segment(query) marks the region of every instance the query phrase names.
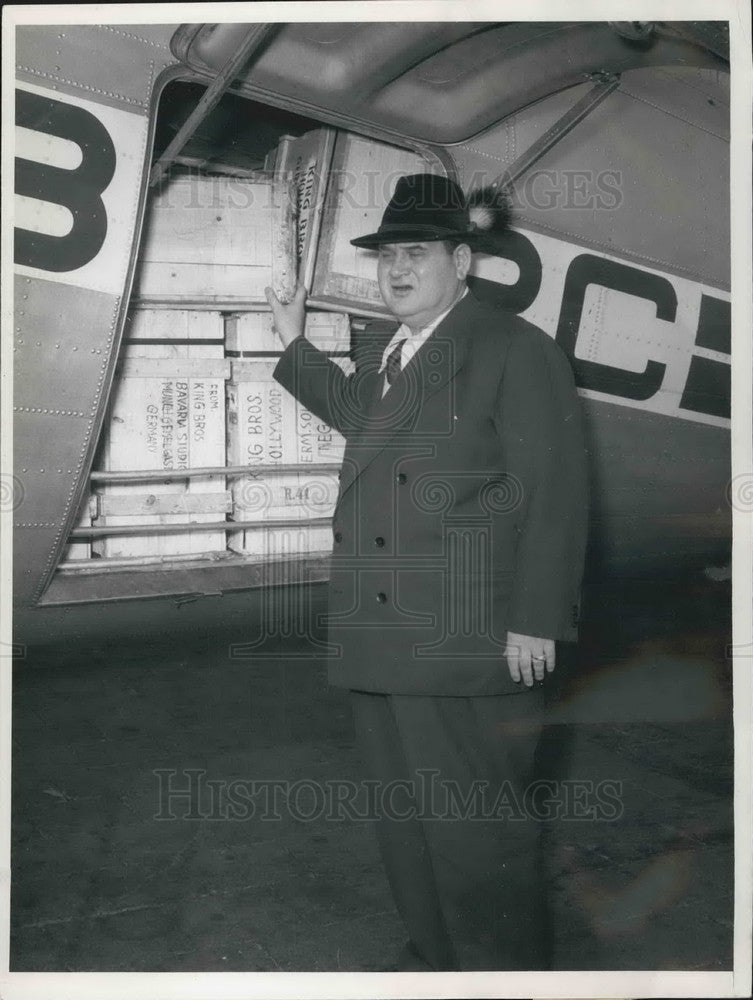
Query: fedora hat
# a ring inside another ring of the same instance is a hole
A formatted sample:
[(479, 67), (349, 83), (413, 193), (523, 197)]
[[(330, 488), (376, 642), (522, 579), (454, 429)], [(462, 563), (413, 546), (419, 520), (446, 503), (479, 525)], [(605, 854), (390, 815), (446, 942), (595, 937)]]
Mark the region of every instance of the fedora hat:
[(507, 229), (512, 214), (507, 193), (501, 188), (481, 188), (466, 198), (458, 184), (449, 178), (439, 175), (423, 173), (400, 177), (384, 213), (377, 232), (353, 239), (350, 243), (358, 247), (371, 248), (387, 243), (424, 242), (451, 240), (465, 242), (474, 250), (493, 252), (493, 237)]

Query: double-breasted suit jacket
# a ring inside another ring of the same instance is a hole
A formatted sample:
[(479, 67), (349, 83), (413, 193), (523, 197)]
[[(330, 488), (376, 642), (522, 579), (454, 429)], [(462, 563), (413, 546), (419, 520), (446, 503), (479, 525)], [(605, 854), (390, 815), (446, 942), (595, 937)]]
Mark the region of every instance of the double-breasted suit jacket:
[(383, 374), (378, 373), (385, 340), (377, 338), (358, 352), (355, 373), (348, 377), (302, 336), (287, 347), (275, 370), (276, 379), (318, 417), (345, 435), (347, 441), (333, 526), (334, 541), (329, 594), (330, 683), (354, 689), (381, 693), (464, 696), (515, 693), (525, 689), (511, 680), (503, 652), (507, 631), (559, 640), (575, 640), (587, 525), (586, 457), (579, 404), (568, 359), (552, 339), (520, 317), (486, 306), (467, 293), (436, 328), (383, 397)]

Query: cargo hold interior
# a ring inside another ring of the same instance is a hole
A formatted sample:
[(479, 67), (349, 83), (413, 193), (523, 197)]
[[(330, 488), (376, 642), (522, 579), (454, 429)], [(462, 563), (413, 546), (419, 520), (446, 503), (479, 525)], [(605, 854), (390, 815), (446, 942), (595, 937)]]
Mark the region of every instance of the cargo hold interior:
[[(224, 590), (325, 580), (332, 541), (330, 524), (345, 441), (278, 386), (271, 376), (282, 346), (274, 332), (263, 289), (269, 283), (282, 295), (291, 290), (305, 254), (313, 269), (318, 227), (304, 248), (302, 234), (310, 202), (320, 218), (337, 132), (308, 119), (227, 92), (190, 138), (159, 185), (149, 189), (133, 287), (108, 404), (86, 492), (66, 548), (42, 604), (59, 604)], [(324, 304), (307, 310), (307, 335), (346, 371), (351, 370), (351, 328), (363, 328), (364, 319)], [(206, 90), (202, 83), (177, 79), (163, 89), (156, 122), (152, 161), (161, 155)]]

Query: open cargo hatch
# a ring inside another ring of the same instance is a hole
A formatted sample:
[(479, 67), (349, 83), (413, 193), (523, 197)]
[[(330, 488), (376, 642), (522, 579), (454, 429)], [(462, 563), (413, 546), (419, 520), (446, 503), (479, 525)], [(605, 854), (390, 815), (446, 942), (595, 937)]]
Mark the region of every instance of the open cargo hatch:
[[(641, 22), (420, 22), (294, 23), (277, 25), (232, 86), (236, 93), (336, 126), (390, 141), (447, 145), (460, 142), (542, 98), (578, 84), (597, 72), (615, 74), (642, 67), (679, 65), (725, 68), (728, 49), (728, 28), (724, 22), (647, 23)], [(200, 77), (214, 79), (236, 52), (249, 26), (242, 24), (182, 25), (172, 38), (172, 53)]]

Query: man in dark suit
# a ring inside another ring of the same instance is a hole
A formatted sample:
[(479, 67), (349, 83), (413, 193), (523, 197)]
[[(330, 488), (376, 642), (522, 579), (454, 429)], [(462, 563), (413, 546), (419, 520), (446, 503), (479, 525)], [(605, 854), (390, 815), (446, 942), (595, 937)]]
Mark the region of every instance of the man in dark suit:
[(346, 436), (347, 444), (333, 525), (334, 541), (329, 597), (330, 683), (351, 689), (358, 744), (378, 801), (378, 837), (393, 895), (410, 935), (397, 969), (545, 969), (549, 964), (546, 896), (540, 853), (541, 786), (534, 785), (533, 757), (542, 726), (543, 680), (555, 667), (555, 640), (575, 640), (587, 514), (585, 455), (578, 401), (569, 363), (552, 339), (519, 317), (484, 305), (469, 292), (466, 281), (474, 249), (489, 246), (489, 230), (506, 226), (504, 206), (487, 199), (475, 225), (466, 199), (453, 181), (426, 174), (400, 179), (378, 232), (352, 242), (378, 252), (377, 273), (384, 302), (402, 324), (389, 341), (366, 338), (356, 357), (356, 373), (348, 378), (302, 336), (305, 292), (302, 288), (286, 306), (267, 293), (285, 349), (274, 376), (307, 407)]

